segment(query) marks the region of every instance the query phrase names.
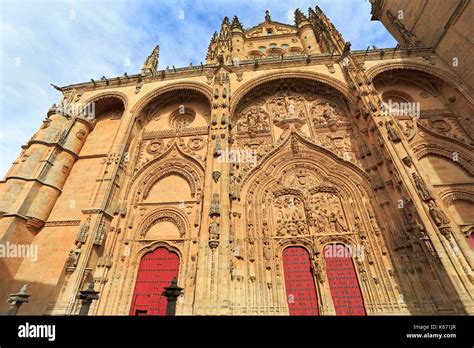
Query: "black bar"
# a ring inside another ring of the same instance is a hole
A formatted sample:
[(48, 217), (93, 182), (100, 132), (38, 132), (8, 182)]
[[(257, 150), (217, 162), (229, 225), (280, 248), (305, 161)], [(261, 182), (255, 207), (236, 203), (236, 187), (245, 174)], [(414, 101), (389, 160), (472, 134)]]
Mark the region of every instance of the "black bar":
[[(390, 345), (463, 347), (467, 346), (471, 347), (474, 341), (472, 333), (473, 322), (472, 317), (462, 316), (446, 316), (442, 317), (424, 316), (404, 317), (400, 316), (388, 317), (271, 317), (222, 317), (172, 316), (165, 317), (91, 316), (66, 316), (62, 317), (40, 316), (17, 316), (13, 317), (1, 316), (0, 321), (1, 332), (0, 345), (3, 348), (11, 345), (32, 346), (56, 344), (96, 345), (121, 344), (135, 347), (140, 344), (149, 344), (155, 346), (162, 346), (166, 344), (212, 345), (241, 344), (281, 344), (292, 348), (304, 343), (310, 343), (313, 348), (322, 345), (375, 345), (384, 347)], [(19, 338), (19, 325), (37, 325), (55, 325), (55, 341), (50, 341), (46, 338)], [(409, 338), (407, 334), (431, 335), (436, 334), (455, 334), (456, 337), (429, 338)]]

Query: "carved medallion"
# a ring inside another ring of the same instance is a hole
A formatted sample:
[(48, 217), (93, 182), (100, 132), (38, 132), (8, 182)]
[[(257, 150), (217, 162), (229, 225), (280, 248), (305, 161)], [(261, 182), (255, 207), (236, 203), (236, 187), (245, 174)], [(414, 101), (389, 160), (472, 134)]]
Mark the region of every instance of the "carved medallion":
[(204, 140), (200, 137), (193, 137), (189, 139), (187, 145), (190, 150), (195, 151), (202, 149), (204, 145)]
[(146, 149), (148, 153), (153, 154), (160, 152), (164, 145), (163, 141), (161, 140), (152, 140), (148, 145)]

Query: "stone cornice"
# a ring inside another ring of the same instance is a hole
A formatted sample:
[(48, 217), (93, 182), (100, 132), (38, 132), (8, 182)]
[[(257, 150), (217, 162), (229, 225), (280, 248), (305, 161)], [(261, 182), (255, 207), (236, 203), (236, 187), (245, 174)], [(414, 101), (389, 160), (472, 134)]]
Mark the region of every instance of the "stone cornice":
[[(216, 64), (205, 64), (196, 66), (157, 71), (156, 75), (151, 75), (143, 76), (139, 74), (129, 75), (126, 77), (118, 77), (108, 78), (107, 81), (101, 81), (78, 83), (62, 87), (63, 92), (75, 89), (86, 91), (100, 90), (134, 86), (138, 83), (149, 83), (159, 81), (167, 81), (200, 76), (205, 77), (213, 72), (220, 65)], [(250, 71), (290, 67), (321, 65), (330, 63), (335, 64), (339, 56), (326, 53), (319, 54), (287, 56), (282, 59), (279, 57), (274, 57), (255, 60), (253, 59), (240, 61), (238, 66), (229, 65), (225, 65), (231, 72), (244, 71)], [(398, 48), (380, 49), (358, 50), (352, 51), (352, 55), (356, 58), (362, 58), (369, 61), (378, 60), (382, 61), (390, 59), (422, 57), (422, 53), (426, 53), (431, 48), (414, 48), (410, 50)]]
[(33, 144), (41, 144), (49, 147), (52, 146), (53, 146), (60, 149), (60, 150), (65, 152), (69, 154), (74, 157), (75, 161), (78, 157), (78, 155), (72, 151), (68, 149), (63, 146), (58, 142), (48, 142), (40, 140), (36, 140), (32, 139), (27, 142), (27, 144), (22, 146), (23, 149), (27, 149)]
[(0, 183), (4, 183), (8, 181), (9, 180), (14, 179), (26, 181), (32, 181), (40, 183), (40, 184), (51, 188), (60, 192), (61, 194), (62, 190), (62, 189), (47, 183), (36, 178), (26, 178), (18, 176), (13, 175), (5, 178), (5, 180), (1, 180)]

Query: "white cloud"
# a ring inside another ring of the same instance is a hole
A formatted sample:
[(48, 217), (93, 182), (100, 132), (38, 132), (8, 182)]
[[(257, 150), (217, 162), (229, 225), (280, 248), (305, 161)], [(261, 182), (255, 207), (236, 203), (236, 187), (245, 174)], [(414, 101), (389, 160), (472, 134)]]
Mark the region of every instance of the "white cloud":
[[(21, 145), (25, 143), (38, 128), (52, 103), (60, 101), (60, 94), (48, 85), (52, 83), (60, 86), (99, 78), (104, 75), (110, 77), (139, 72), (144, 60), (156, 44), (160, 44), (160, 68), (173, 65), (180, 67), (204, 62), (208, 44), (213, 32), (219, 30), (223, 17), (227, 15), (232, 20), (233, 15), (237, 15), (245, 27), (251, 27), (264, 20), (265, 9), (269, 9), (273, 20), (287, 23), (297, 7), (306, 13), (309, 6), (314, 8), (316, 1), (297, 0), (290, 3), (279, 1), (160, 1), (107, 0), (95, 1), (83, 0), (71, 1), (36, 1), (28, 0), (23, 2), (2, 1), (0, 5), (0, 177), (6, 172), (19, 153)], [(364, 49), (370, 44), (383, 47), (395, 45), (381, 24), (370, 22), (370, 5), (365, 1), (319, 0), (318, 4), (323, 9), (347, 40), (352, 41), (352, 49)], [(180, 11), (184, 15), (184, 19), (179, 19)], [(127, 58), (131, 66), (124, 66)]]

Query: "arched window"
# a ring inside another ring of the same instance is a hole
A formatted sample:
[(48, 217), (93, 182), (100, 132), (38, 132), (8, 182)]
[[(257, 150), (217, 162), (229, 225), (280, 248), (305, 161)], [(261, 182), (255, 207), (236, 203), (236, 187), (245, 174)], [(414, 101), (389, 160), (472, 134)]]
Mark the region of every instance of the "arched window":
[(179, 258), (177, 254), (169, 251), (165, 247), (160, 247), (153, 251), (144, 255), (141, 259), (131, 305), (130, 315), (155, 315), (164, 316), (166, 313), (167, 300), (162, 295), (164, 287), (170, 285), (172, 278), (178, 277), (179, 267)]
[(326, 265), (326, 272), (335, 309), (337, 315), (345, 315), (360, 316), (366, 314), (364, 309), (363, 300), (355, 270), (350, 249), (346, 246), (342, 244), (330, 244), (325, 247), (323, 252)]
[(306, 249), (302, 247), (288, 247), (283, 252), (283, 260), (285, 283), (288, 307), (290, 315), (318, 315), (318, 304), (314, 278), (311, 269), (311, 264), (309, 255)]

